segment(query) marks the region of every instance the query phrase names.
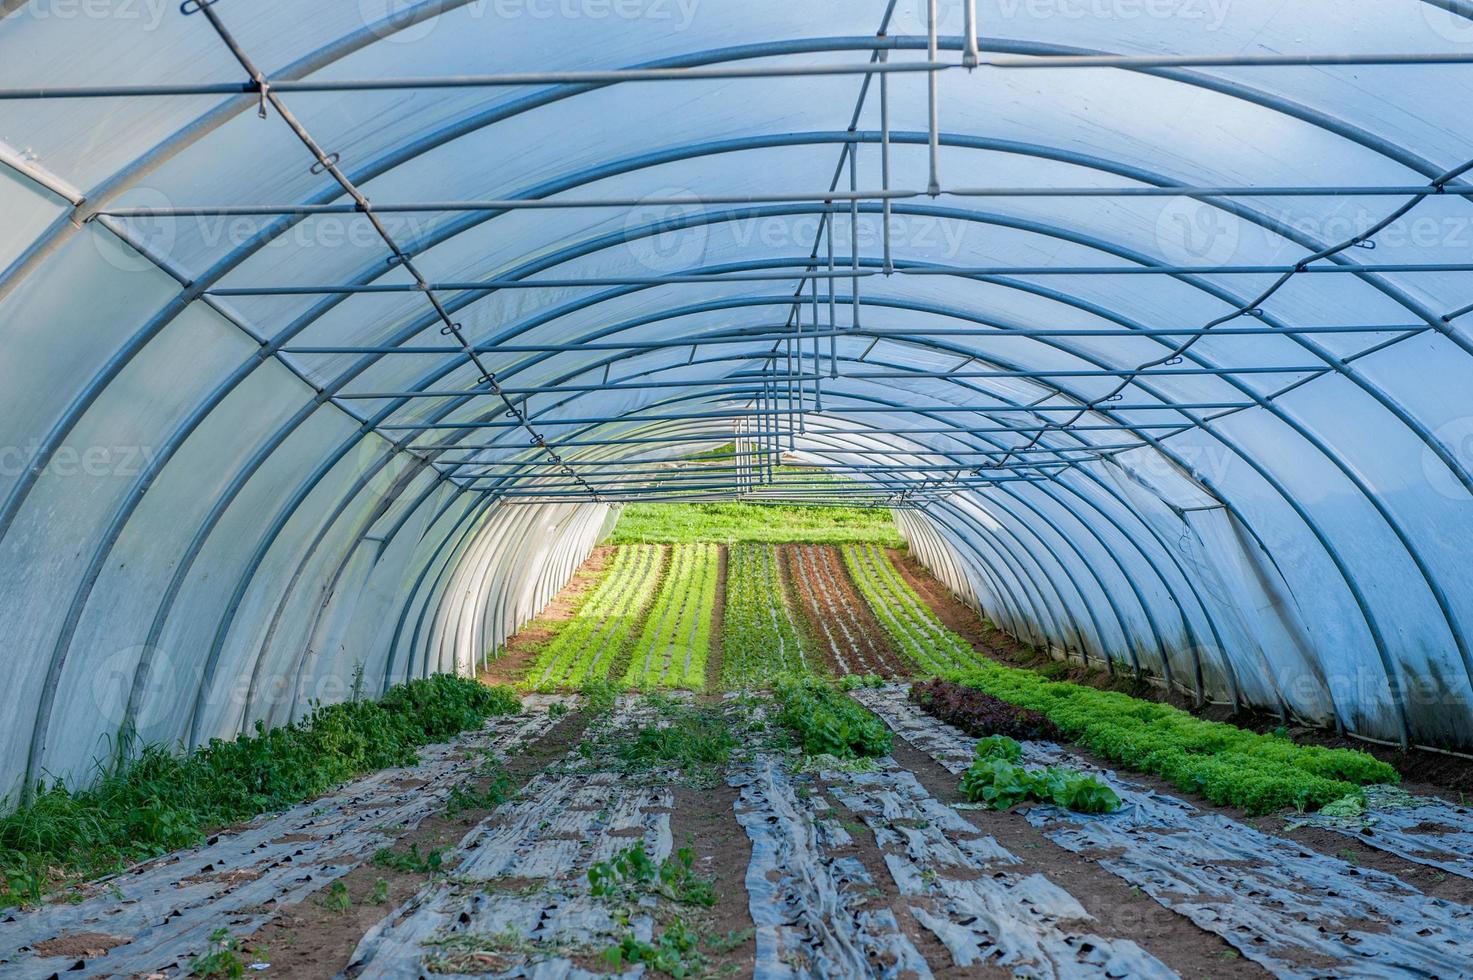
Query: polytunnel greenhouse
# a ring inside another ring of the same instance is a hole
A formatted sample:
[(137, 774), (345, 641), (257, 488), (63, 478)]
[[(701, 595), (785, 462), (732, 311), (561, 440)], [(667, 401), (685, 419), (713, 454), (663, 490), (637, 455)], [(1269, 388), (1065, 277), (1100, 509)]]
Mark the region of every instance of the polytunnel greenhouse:
[(0, 0), (0, 800), (0, 977), (595, 977), (1473, 977), (1473, 601), (1473, 3), (1456, 0), (318, 0)]

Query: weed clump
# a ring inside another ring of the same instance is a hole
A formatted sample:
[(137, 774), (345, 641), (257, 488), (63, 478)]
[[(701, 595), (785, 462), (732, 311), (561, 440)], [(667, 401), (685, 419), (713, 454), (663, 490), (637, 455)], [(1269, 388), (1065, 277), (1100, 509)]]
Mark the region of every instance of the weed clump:
[(778, 678), (774, 684), (774, 694), (780, 709), (775, 719), (795, 733), (805, 754), (812, 756), (827, 755), (844, 760), (888, 755), (892, 746), (892, 734), (877, 717), (824, 680), (808, 676)]
[(132, 863), (199, 843), (210, 829), (240, 822), (313, 798), (362, 773), (415, 763), (417, 748), (480, 726), (488, 717), (521, 711), (520, 701), (512, 692), (446, 674), (395, 686), (383, 699), (314, 706), (310, 715), (297, 724), (268, 730), (258, 722), (253, 733), (230, 742), (217, 739), (191, 753), (178, 756), (162, 745), (144, 746), (132, 760), (100, 775), (91, 788), (74, 790), (59, 784), (41, 787), (32, 803), (0, 818), (0, 907), (41, 899), (50, 888), (69, 877), (91, 877), (121, 869)]

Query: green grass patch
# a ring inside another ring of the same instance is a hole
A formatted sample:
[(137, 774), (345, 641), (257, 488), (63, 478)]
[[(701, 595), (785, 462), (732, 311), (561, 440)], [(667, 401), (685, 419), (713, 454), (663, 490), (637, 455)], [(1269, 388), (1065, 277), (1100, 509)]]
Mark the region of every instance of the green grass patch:
[(0, 870), (4, 876), (0, 907), (35, 901), (65, 881), (110, 873), (142, 860), (201, 842), (210, 830), (280, 810), (324, 793), (362, 773), (417, 762), (417, 748), (480, 726), (490, 716), (521, 711), (520, 700), (510, 691), (447, 675), (439, 675), (392, 688), (380, 701), (355, 701), (316, 707), (306, 719), (294, 725), (267, 730), (258, 724), (254, 734), (228, 742), (217, 739), (189, 754), (177, 755), (162, 746), (148, 746), (120, 770), (101, 773), (91, 788), (73, 790), (59, 784), (40, 787), (33, 802), (0, 818)]
[(626, 506), (609, 542), (613, 544), (708, 542), (793, 542), (822, 543), (871, 542), (899, 548), (904, 544), (888, 510), (882, 508), (786, 505), (733, 502), (729, 503), (678, 504), (668, 503), (633, 504)]

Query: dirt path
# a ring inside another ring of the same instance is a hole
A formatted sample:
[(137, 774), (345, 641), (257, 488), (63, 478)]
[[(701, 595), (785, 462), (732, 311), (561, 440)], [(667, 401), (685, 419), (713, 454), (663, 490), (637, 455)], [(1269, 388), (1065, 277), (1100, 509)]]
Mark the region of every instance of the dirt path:
[[(605, 951), (622, 943), (627, 956), (661, 955), (697, 976), (956, 977), (1194, 977), (1464, 975), (1473, 953), (1473, 879), (1378, 851), (1352, 853), (1344, 835), (1313, 827), (1294, 836), (1226, 809), (1189, 804), (1158, 780), (1115, 774), (1065, 747), (1027, 742), (1024, 762), (1075, 766), (1108, 779), (1127, 805), (1112, 817), (1083, 817), (1042, 805), (990, 812), (966, 805), (956, 786), (976, 741), (924, 714), (895, 686), (853, 692), (898, 735), (890, 756), (860, 765), (803, 765), (780, 733), (762, 728), (762, 704), (713, 696), (621, 697), (611, 711), (566, 710), (566, 699), (534, 698), (529, 712), (430, 752), (420, 766), (371, 776), (323, 799), (139, 869), (125, 881), (101, 884), (81, 905), (49, 906), (0, 921), (0, 976), (185, 975), (215, 928), (228, 928), (244, 961), (270, 962), (266, 976), (368, 980), (437, 974), (611, 972)], [(729, 719), (736, 746), (726, 766), (685, 776), (670, 768), (632, 769), (625, 750), (691, 707)], [(633, 846), (655, 863), (684, 860), (710, 890), (711, 904), (674, 904), (644, 884), (595, 893), (589, 872), (611, 866)], [(108, 950), (122, 931), (133, 940)]]
[(779, 546), (797, 604), (797, 613), (808, 622), (809, 632), (820, 646), (828, 650), (839, 674), (877, 674), (890, 678), (911, 676), (911, 667), (895, 650), (888, 634), (855, 588), (837, 548), (830, 545), (788, 544)]
[[(1473, 950), (1473, 906), (1430, 896), (1397, 875), (1365, 867), (1340, 855), (1328, 855), (1278, 834), (1269, 834), (1221, 809), (1194, 805), (1136, 775), (1123, 778), (1070, 749), (1042, 742), (1025, 742), (1023, 763), (1033, 765), (1061, 765), (1093, 774), (1111, 784), (1124, 807), (1112, 817), (1085, 817), (1045, 805), (1022, 809), (1028, 823), (1051, 844), (1083, 857), (1192, 925), (1230, 944), (1237, 953), (1282, 977), (1426, 975), (1463, 976)], [(879, 714), (902, 738), (954, 775), (969, 765), (975, 740), (923, 713), (898, 690), (856, 692), (854, 696)]]

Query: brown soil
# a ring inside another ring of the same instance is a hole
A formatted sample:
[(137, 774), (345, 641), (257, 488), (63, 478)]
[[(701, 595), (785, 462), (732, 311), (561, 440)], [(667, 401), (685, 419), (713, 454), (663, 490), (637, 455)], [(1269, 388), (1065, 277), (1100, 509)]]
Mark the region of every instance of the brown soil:
[[(1119, 691), (1144, 700), (1170, 704), (1207, 720), (1227, 722), (1255, 732), (1269, 732), (1285, 726), (1282, 718), (1276, 713), (1245, 709), (1236, 712), (1229, 706), (1208, 704), (1198, 707), (1190, 696), (1137, 679), (1129, 671), (1110, 672), (1056, 660), (1047, 653), (1021, 641), (993, 625), (943, 585), (906, 552), (890, 548), (889, 555), (905, 579), (949, 629), (966, 639), (976, 650), (1005, 664), (1044, 671), (1051, 679), (1064, 680), (1098, 689)], [(1473, 761), (1423, 750), (1402, 751), (1395, 747), (1371, 743), (1317, 727), (1292, 725), (1286, 728), (1293, 741), (1303, 744), (1363, 751), (1397, 768), (1408, 792), (1439, 796), (1457, 802), (1462, 793), (1473, 791)]]
[(710, 973), (717, 976), (751, 974), (755, 959), (754, 923), (751, 918), (744, 881), (752, 850), (750, 841), (735, 818), (736, 790), (723, 783), (713, 789), (703, 788), (675, 787), (676, 805), (671, 817), (672, 833), (676, 847), (689, 847), (696, 857), (695, 870), (703, 877), (714, 879), (717, 904), (699, 914), (700, 932), (730, 948), (706, 951), (711, 958)]
[(718, 558), (717, 575), (708, 650), (705, 687), (708, 692), (717, 692), (721, 689), (720, 681), (722, 666), (723, 634), (729, 549), (726, 545), (718, 545)]
[[(833, 620), (835, 608), (841, 621), (828, 623), (836, 641), (847, 645), (842, 652), (853, 674), (878, 674), (891, 678), (912, 676), (912, 666), (898, 654), (888, 633), (853, 583), (838, 548), (830, 545), (789, 544), (780, 546), (790, 576), (801, 583), (795, 591), (800, 598), (799, 612), (808, 622), (819, 643), (827, 647), (828, 641), (820, 624), (824, 620)], [(798, 574), (800, 566), (806, 568), (810, 574)], [(856, 642), (847, 643), (851, 636)]]
[[(413, 896), (425, 884), (426, 875), (377, 866), (365, 854), (363, 863), (338, 880), (345, 886), (352, 905), (343, 912), (326, 905), (324, 889), (304, 902), (283, 907), (275, 917), (243, 941), (242, 946), (270, 964), (270, 975), (297, 978), (333, 978), (348, 966), (352, 952), (365, 934), (393, 909)], [(580, 740), (588, 721), (581, 711), (569, 714), (544, 737), (501, 761), (517, 790), (526, 784), (532, 776), (567, 753)], [(492, 810), (476, 808), (458, 811), (453, 818), (443, 811), (424, 820), (416, 829), (401, 833), (392, 849), (404, 852), (417, 845), (422, 855), (439, 848), (453, 848), (473, 825), (487, 817)], [(386, 884), (378, 902), (373, 899), (380, 880)], [(485, 780), (472, 780), (469, 788), (481, 789)]]
[[(1023, 861), (1008, 870), (1020, 874), (1041, 873), (1072, 895), (1098, 920), (1090, 926), (1099, 935), (1130, 939), (1185, 977), (1263, 977), (1266, 971), (1244, 959), (1222, 939), (1199, 929), (1184, 917), (1161, 906), (1145, 894), (1101, 868), (1095, 860), (1068, 851), (1050, 842), (1018, 812), (965, 810), (963, 815)], [(948, 805), (964, 801), (954, 776), (901, 738), (895, 740), (892, 758), (911, 771), (932, 795)]]
[(44, 958), (57, 957), (75, 958), (79, 960), (95, 959), (106, 955), (108, 950), (127, 944), (131, 939), (98, 932), (81, 932), (66, 934), (35, 944), (33, 948), (37, 955)]
[(545, 646), (556, 636), (561, 624), (571, 619), (600, 580), (612, 561), (616, 546), (597, 546), (564, 587), (535, 618), (508, 639), (501, 654), (490, 661), (479, 673), (480, 680), (489, 684), (515, 684), (523, 679), (527, 671), (536, 661)]
[(794, 625), (801, 637), (803, 646), (808, 652), (808, 667), (816, 672), (837, 676), (846, 673), (839, 666), (833, 650), (808, 610), (811, 599), (808, 577), (799, 573), (792, 566), (793, 553), (789, 545), (772, 545), (773, 557), (777, 567), (777, 578), (781, 595), (779, 599), (785, 605)]

